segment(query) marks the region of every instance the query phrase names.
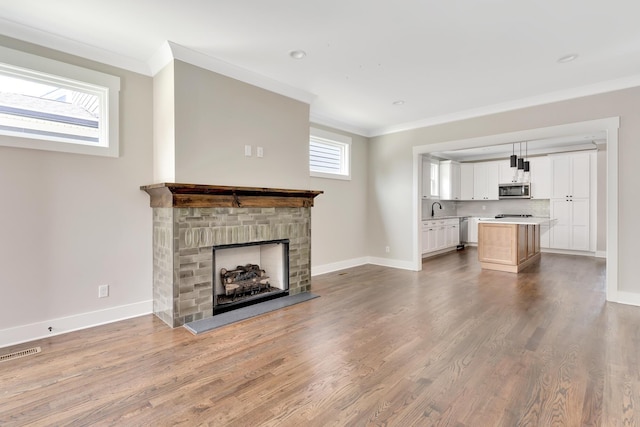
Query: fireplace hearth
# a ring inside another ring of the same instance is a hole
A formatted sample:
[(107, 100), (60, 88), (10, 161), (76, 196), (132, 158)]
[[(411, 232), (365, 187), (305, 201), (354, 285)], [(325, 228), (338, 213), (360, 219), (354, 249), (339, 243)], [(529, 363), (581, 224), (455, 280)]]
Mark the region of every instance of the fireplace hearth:
[[(245, 305), (257, 303), (269, 299), (311, 291), (311, 260), (310, 256), (311, 238), (310, 210), (314, 199), (321, 191), (298, 190), (163, 183), (140, 187), (150, 195), (150, 202), (153, 212), (153, 313), (173, 328)], [(234, 295), (229, 295), (220, 282), (220, 268), (231, 270), (254, 263), (269, 276), (268, 285), (260, 289), (244, 289)], [(250, 252), (221, 265), (226, 251), (237, 251), (243, 247)], [(280, 255), (286, 246), (287, 255)], [(275, 263), (272, 258), (281, 259)]]

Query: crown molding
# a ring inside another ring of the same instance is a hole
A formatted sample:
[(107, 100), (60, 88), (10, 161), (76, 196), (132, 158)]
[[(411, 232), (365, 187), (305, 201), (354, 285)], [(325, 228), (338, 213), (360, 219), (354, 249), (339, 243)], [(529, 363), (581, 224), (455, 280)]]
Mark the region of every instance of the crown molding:
[(315, 113), (311, 110), (310, 117), (310, 121), (313, 125), (313, 123), (326, 126), (338, 130), (340, 130), (354, 134), (365, 137), (370, 137), (369, 133), (366, 129), (351, 125), (340, 121), (330, 117), (320, 115)]
[(238, 66), (189, 48), (188, 48), (167, 40), (148, 62), (152, 75), (156, 74), (170, 62), (173, 60), (179, 60), (249, 84), (305, 103), (310, 104), (315, 100), (316, 95), (300, 89), (280, 82), (247, 69)]
[(378, 136), (458, 121), (521, 109), (594, 95), (640, 86), (640, 74), (617, 79), (544, 94), (521, 99), (453, 113), (429, 118), (413, 122), (375, 129), (370, 132), (370, 137)]
[(142, 61), (91, 45), (67, 38), (32, 27), (14, 22), (0, 17), (0, 28), (2, 28), (2, 35), (62, 52), (68, 54), (84, 58), (144, 75), (150, 75), (149, 67), (145, 61)]
[[(173, 60), (177, 59), (311, 105), (317, 96), (309, 92), (286, 84), (216, 58), (171, 42), (167, 40), (147, 62), (41, 30), (0, 17), (0, 26), (2, 35), (19, 40), (148, 76), (153, 76)], [(511, 101), (395, 125), (376, 128), (364, 128), (343, 122), (338, 119), (312, 111), (309, 118), (312, 122), (366, 137), (373, 137), (474, 118), (593, 95), (640, 86), (640, 74), (626, 77)]]

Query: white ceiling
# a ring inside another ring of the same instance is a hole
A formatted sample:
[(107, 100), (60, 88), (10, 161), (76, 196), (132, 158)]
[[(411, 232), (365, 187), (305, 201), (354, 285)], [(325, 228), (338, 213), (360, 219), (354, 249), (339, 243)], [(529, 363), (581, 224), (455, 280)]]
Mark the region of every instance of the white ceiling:
[[(270, 0), (134, 0), (0, 1), (0, 33), (151, 75), (150, 61), (167, 41), (310, 95), (312, 120), (368, 136), (632, 86), (640, 86), (640, 3), (636, 0), (465, 0), (447, 1), (425, 0)], [(289, 51), (303, 49), (308, 55), (300, 61), (290, 58)], [(578, 60), (558, 64), (558, 57), (577, 52)], [(404, 105), (392, 105), (402, 99)]]

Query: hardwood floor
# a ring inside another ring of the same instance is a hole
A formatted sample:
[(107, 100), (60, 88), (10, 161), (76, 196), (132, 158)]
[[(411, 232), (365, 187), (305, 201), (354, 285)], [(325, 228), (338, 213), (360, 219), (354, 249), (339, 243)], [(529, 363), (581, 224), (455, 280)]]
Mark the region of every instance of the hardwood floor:
[(420, 273), (369, 265), (312, 278), (312, 288), (319, 298), (196, 336), (181, 328), (172, 330), (150, 315), (3, 349), (0, 354), (41, 345), (40, 354), (0, 363), (0, 425), (237, 426), (554, 426), (612, 426), (637, 425), (635, 403), (640, 397), (640, 308), (604, 302), (604, 259), (544, 254), (540, 263), (518, 274), (479, 270), (476, 249), (470, 248), (425, 261)]

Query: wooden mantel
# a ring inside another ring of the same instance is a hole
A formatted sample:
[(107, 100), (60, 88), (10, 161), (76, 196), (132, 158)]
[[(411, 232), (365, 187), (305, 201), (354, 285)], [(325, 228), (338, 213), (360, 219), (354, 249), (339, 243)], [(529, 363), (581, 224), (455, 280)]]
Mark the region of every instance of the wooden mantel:
[(168, 207), (177, 208), (192, 208), (221, 207), (234, 208), (243, 207), (252, 208), (275, 207), (312, 207), (316, 196), (323, 193), (323, 191), (300, 190), (248, 187), (222, 186), (173, 183), (159, 183), (139, 187), (150, 195), (150, 204), (152, 208)]

